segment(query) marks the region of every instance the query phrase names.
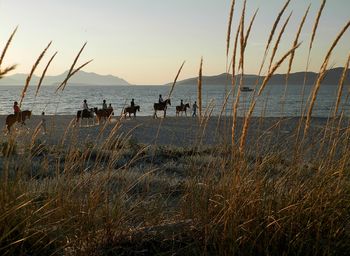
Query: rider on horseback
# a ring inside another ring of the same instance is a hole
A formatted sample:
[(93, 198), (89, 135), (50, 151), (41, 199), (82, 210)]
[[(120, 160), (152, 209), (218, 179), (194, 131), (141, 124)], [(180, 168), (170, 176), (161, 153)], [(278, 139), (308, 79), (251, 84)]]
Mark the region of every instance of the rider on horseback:
[(84, 99), (83, 104), (83, 114), (84, 112), (86, 116), (87, 115), (91, 113), (92, 111), (89, 109), (88, 104), (86, 99)]
[(89, 111), (88, 104), (87, 105), (87, 101), (88, 100), (84, 99), (83, 104), (83, 110), (85, 110)]
[(159, 103), (163, 103), (164, 101), (161, 94), (159, 94)]
[(134, 99), (132, 99), (130, 105), (132, 108), (135, 107)]
[(13, 106), (14, 112), (15, 115), (21, 112), (20, 107), (19, 109), (18, 103), (19, 102), (15, 101)]
[(107, 105), (106, 100), (103, 100), (102, 107), (103, 110), (107, 110)]
[(13, 107), (14, 111), (14, 115), (16, 116), (17, 121), (21, 120), (21, 111), (18, 105), (18, 103), (19, 102), (15, 101)]

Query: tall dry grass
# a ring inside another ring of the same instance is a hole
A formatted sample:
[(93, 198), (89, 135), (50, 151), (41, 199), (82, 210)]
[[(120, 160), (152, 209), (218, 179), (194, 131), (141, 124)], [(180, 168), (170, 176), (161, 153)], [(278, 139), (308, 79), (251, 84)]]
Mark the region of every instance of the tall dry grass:
[[(240, 89), (243, 85), (244, 69), (244, 52), (245, 48), (244, 47), (245, 43), (244, 34), (244, 22), (246, 5), (246, 1), (244, 1), (242, 11), (240, 22), (237, 31), (235, 42), (233, 57), (233, 67), (234, 69), (236, 58), (236, 53), (238, 36), (240, 40), (240, 55), (238, 69), (238, 73), (241, 69), (240, 81), (239, 82), (239, 87), (237, 91), (236, 97), (234, 101), (233, 108), (233, 117), (231, 130), (232, 134), (231, 137), (231, 141), (232, 145), (234, 145), (235, 135), (236, 126), (237, 122), (237, 116), (238, 108), (240, 97), (240, 93), (241, 93)], [(236, 77), (232, 77), (233, 80)]]
[(308, 51), (308, 56), (306, 62), (306, 68), (305, 72), (303, 85), (302, 92), (301, 112), (302, 116), (304, 113), (304, 103), (305, 87), (307, 80), (307, 73), (309, 69), (310, 61), (310, 57), (317, 30), (319, 22), (325, 6), (326, 2), (326, 0), (323, 0), (319, 9), (313, 26), (312, 33), (310, 40)]
[(175, 77), (172, 85), (168, 94), (168, 99), (170, 99), (173, 92), (175, 88), (176, 83), (179, 76), (185, 63), (185, 60), (181, 65)]
[[(257, 96), (259, 97), (262, 93), (267, 85), (268, 82), (277, 69), (278, 69), (288, 56), (289, 56), (300, 46), (300, 42), (299, 44), (295, 46), (281, 57), (281, 58), (272, 68), (264, 79), (259, 89)], [(240, 144), (239, 148), (241, 155), (244, 151), (244, 148), (248, 131), (250, 119), (252, 115), (256, 105), (256, 98), (250, 106), (246, 117), (245, 118), (242, 130), (242, 132), (240, 140)]]
[(320, 71), (316, 82), (311, 94), (312, 95), (310, 101), (309, 107), (307, 112), (304, 131), (304, 136), (306, 135), (309, 129), (311, 120), (311, 116), (316, 99), (321, 83), (324, 78), (331, 54), (341, 38), (350, 26), (350, 22), (349, 20), (339, 33), (333, 42), (325, 57), (320, 69)]
[(235, 142), (235, 133), (237, 116), (238, 102), (240, 92), (238, 89), (236, 99), (235, 98), (236, 84), (236, 60), (238, 41), (239, 34), (241, 27), (240, 29), (240, 24), (237, 29), (235, 38), (233, 50), (232, 65), (232, 84), (231, 82), (232, 88), (232, 99), (236, 100), (233, 100), (232, 101), (232, 114), (233, 118), (231, 130), (231, 142), (233, 146)]
[(37, 87), (35, 94), (35, 98), (38, 94), (40, 89), (45, 76), (48, 69), (51, 63), (57, 54), (58, 52), (56, 51), (52, 56), (45, 67), (43, 71), (38, 84)]
[(338, 90), (337, 95), (336, 103), (334, 111), (334, 116), (335, 118), (338, 112), (340, 102), (342, 95), (345, 79), (346, 78), (349, 66), (350, 58), (350, 53), (349, 55), (346, 64), (345, 64), (343, 72), (339, 82)]
[(292, 17), (292, 11), (289, 16), (287, 18), (281, 29), (277, 39), (274, 46), (270, 59), (270, 62), (268, 70), (270, 70), (272, 65), (278, 49), (278, 47), (281, 41), (282, 37), (289, 22), (291, 15)]
[(0, 79), (4, 77), (7, 74), (15, 69), (17, 65), (12, 65), (5, 68), (1, 68), (1, 66), (5, 57), (7, 51), (11, 43), (16, 32), (18, 28), (17, 26), (14, 31), (12, 33), (7, 41), (7, 42), (2, 52), (0, 59)]
[(22, 90), (19, 103), (19, 107), (21, 107), (23, 100), (26, 94), (26, 92), (30, 83), (32, 76), (34, 73), (40, 62), (44, 56), (46, 52), (52, 43), (52, 40), (41, 53), (34, 64), (31, 70), (26, 79), (25, 84)]
[(228, 27), (227, 31), (226, 48), (226, 55), (228, 59), (230, 45), (231, 31), (232, 24), (234, 11), (235, 4), (235, 0), (232, 0), (231, 3), (230, 11), (229, 16)]
[(197, 90), (198, 97), (199, 117), (201, 120), (202, 116), (202, 74), (203, 62), (203, 58), (202, 56), (200, 63), (198, 79)]
[[(311, 3), (307, 8), (303, 17), (301, 21), (293, 43), (293, 47), (295, 47), (299, 42), (299, 38), (306, 20), (307, 17), (311, 6)], [(289, 65), (288, 63), (288, 68), (286, 76), (286, 85), (288, 82), (289, 75), (292, 69), (292, 66), (295, 55), (295, 52), (291, 52), (293, 53), (290, 55)]]
[[(290, 2), (290, 0), (287, 0), (278, 14), (271, 29), (267, 42), (265, 48), (262, 61), (259, 70), (258, 75), (259, 77), (263, 69), (268, 53), (273, 38), (276, 30), (281, 18), (282, 17)], [(258, 81), (257, 82), (258, 84)]]
[[(214, 102), (209, 103), (202, 118), (197, 142), (187, 147), (164, 146), (138, 143), (132, 136), (134, 130), (123, 131), (123, 121), (118, 117), (113, 125), (81, 129), (73, 126), (73, 119), (56, 142), (41, 136), (39, 125), (27, 135), (19, 132), (5, 138), (1, 136), (0, 173), (0, 253), (4, 255), (132, 255), (137, 254), (158, 255), (347, 255), (350, 249), (349, 240), (350, 184), (349, 180), (350, 154), (350, 131), (348, 118), (343, 114), (330, 125), (316, 119), (316, 126), (311, 126), (312, 119), (310, 114), (310, 136), (304, 137), (307, 147), (299, 147), (304, 161), (293, 161), (291, 154), (291, 144), (297, 139), (292, 131), (286, 138), (286, 144), (274, 140), (280, 126), (270, 122), (267, 129), (261, 128), (256, 137), (249, 134), (254, 108), (272, 76), (277, 70), (300, 46), (299, 40), (272, 65), (257, 91), (256, 95), (243, 121), (239, 149), (242, 154), (234, 154), (235, 147), (229, 147), (225, 144), (203, 145), (205, 134), (209, 129)], [(245, 51), (251, 28), (244, 32), (244, 6), (232, 50), (232, 86), (233, 104), (239, 101), (240, 90), (236, 90), (235, 72), (244, 75)], [(347, 28), (347, 24), (334, 41), (325, 56), (317, 85), (321, 84), (333, 50)], [(68, 75), (59, 88), (63, 90), (69, 78), (86, 64), (74, 68), (85, 44), (75, 59)], [(344, 83), (349, 59), (340, 78), (335, 110), (342, 108), (339, 92)], [(234, 133), (239, 123), (237, 119), (238, 103), (233, 111), (232, 126), (232, 145), (235, 146)], [(290, 15), (280, 30), (272, 55), (275, 56)], [(170, 98), (182, 68), (182, 63), (169, 93)], [(198, 80), (198, 94), (202, 90)], [(199, 80), (202, 72), (202, 60), (199, 75)], [(86, 136), (87, 129), (93, 137)]]
[(56, 93), (61, 89), (63, 91), (67, 83), (67, 81), (68, 81), (79, 58), (84, 49), (87, 44), (87, 42), (85, 42), (79, 51), (72, 64), (68, 72), (66, 79), (57, 87), (56, 92)]
[(17, 31), (18, 27), (16, 27), (12, 33), (7, 41), (7, 42), (2, 52), (0, 59), (0, 68), (2, 64), (7, 51), (13, 39), (13, 38)]

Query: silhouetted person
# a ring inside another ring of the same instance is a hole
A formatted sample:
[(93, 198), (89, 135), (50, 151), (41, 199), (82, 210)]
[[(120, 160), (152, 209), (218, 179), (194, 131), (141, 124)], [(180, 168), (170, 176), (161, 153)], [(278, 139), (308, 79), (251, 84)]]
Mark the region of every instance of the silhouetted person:
[(13, 107), (15, 118), (16, 116), (17, 121), (20, 121), (21, 119), (21, 111), (18, 105), (18, 103), (19, 102), (15, 101)]
[(106, 100), (103, 100), (102, 107), (103, 110), (107, 110), (107, 105)]
[(161, 94), (159, 96), (159, 103), (163, 103), (164, 101)]
[(20, 107), (19, 109), (18, 103), (19, 102), (15, 101), (13, 106), (14, 114), (16, 115), (21, 112)]
[(182, 110), (184, 107), (183, 101), (182, 98), (180, 104)]
[(134, 99), (132, 99), (130, 105), (132, 108), (135, 106)]
[(192, 107), (193, 111), (192, 117), (196, 117), (197, 115), (197, 110), (198, 106), (196, 102), (197, 101), (195, 101)]
[(43, 134), (46, 134), (46, 125), (45, 112), (42, 112), (41, 117), (42, 115), (41, 126), (43, 130)]
[(110, 115), (112, 115), (110, 114), (114, 115), (113, 108), (111, 104), (111, 102), (108, 106), (107, 110)]
[(84, 99), (83, 104), (83, 110), (89, 110), (88, 106), (87, 101), (88, 100)]

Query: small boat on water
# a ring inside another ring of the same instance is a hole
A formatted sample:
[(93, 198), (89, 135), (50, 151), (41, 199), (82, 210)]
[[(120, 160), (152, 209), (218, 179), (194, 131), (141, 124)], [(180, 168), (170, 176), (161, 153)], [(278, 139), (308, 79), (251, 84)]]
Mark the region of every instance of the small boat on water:
[(254, 90), (254, 89), (247, 87), (240, 87), (240, 90), (243, 92), (249, 92)]

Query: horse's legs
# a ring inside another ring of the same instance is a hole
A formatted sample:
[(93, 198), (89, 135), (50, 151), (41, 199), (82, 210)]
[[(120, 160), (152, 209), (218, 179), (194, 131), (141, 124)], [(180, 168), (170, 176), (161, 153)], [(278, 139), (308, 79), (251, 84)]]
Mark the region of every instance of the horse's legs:
[(187, 111), (185, 109), (185, 115), (187, 118)]
[(164, 119), (166, 116), (166, 110), (164, 110)]
[(6, 125), (6, 127), (8, 131), (9, 134), (11, 132), (10, 129), (12, 125), (12, 123), (11, 125), (10, 123)]

